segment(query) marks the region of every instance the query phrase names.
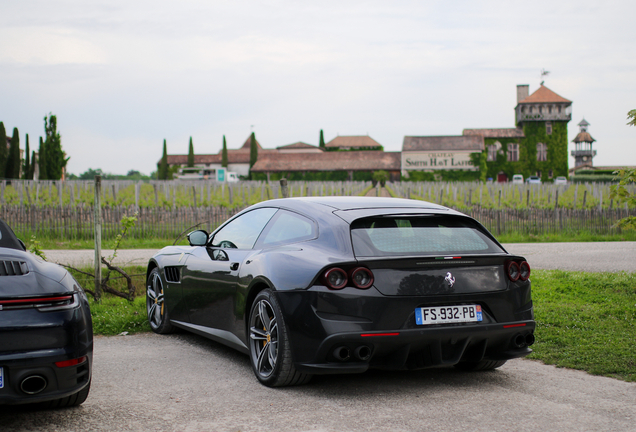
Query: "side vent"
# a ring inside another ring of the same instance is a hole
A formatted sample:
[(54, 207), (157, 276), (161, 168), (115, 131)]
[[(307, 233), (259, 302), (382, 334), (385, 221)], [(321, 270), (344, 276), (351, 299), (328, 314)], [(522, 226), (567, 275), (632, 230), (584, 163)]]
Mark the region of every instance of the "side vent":
[(165, 276), (167, 282), (176, 283), (180, 283), (180, 267), (170, 267), (170, 266), (164, 268), (164, 272)]
[(0, 260), (0, 276), (19, 276), (24, 275), (28, 273), (28, 268), (26, 262), (18, 261)]

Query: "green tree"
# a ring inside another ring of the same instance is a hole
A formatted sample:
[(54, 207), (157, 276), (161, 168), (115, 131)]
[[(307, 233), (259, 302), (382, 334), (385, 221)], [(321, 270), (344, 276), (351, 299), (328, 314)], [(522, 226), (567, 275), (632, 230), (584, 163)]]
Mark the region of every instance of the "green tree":
[(323, 133), (323, 131), (321, 128), (320, 133), (319, 142), (319, 146), (320, 148), (325, 149), (325, 145)]
[(192, 137), (190, 137), (189, 144), (189, 150), (187, 162), (187, 166), (190, 167), (194, 167), (194, 153), (193, 146)]
[(28, 180), (32, 179), (32, 177), (30, 177), (31, 169), (30, 149), (29, 146), (29, 136), (27, 133), (25, 139), (25, 144), (24, 163), (22, 169), (22, 178)]
[(81, 180), (94, 180), (95, 176), (98, 175), (103, 176), (103, 173), (101, 169), (95, 169), (89, 168), (88, 170), (81, 174), (77, 177)]
[(167, 180), (168, 176), (169, 168), (168, 170), (167, 153), (167, 146), (166, 141), (164, 138), (163, 145), (163, 154), (158, 167), (158, 171), (157, 176), (159, 180)]
[(55, 115), (49, 114), (49, 117), (44, 116), (46, 138), (45, 139), (45, 146), (46, 159), (44, 160), (42, 165), (46, 165), (46, 178), (50, 180), (57, 180), (61, 179), (65, 168), (69, 159), (63, 150), (61, 144), (61, 138), (60, 134), (57, 130), (57, 119)]
[(35, 151), (32, 151), (31, 154), (31, 159), (30, 168), (28, 176), (28, 180), (29, 179), (33, 180), (34, 178), (35, 169), (36, 163), (36, 155)]
[[(636, 183), (636, 169), (625, 169), (614, 172), (616, 180), (620, 181), (617, 185), (613, 185), (611, 188), (610, 199), (618, 199), (618, 203), (626, 203), (630, 206), (636, 206), (636, 195), (629, 192), (627, 186), (631, 183)], [(616, 226), (625, 229), (636, 229), (636, 216), (627, 216), (617, 222)], [(636, 109), (629, 111), (627, 115), (628, 120), (627, 125), (636, 126)]]
[(20, 160), (19, 137), (19, 132), (17, 128), (14, 128), (13, 133), (11, 140), (9, 151), (6, 163), (5, 174), (5, 178), (10, 179), (19, 179), (20, 175)]
[(227, 168), (228, 166), (228, 155), (226, 141), (225, 135), (223, 135), (223, 142), (222, 153), (222, 157), (221, 166)]
[(3, 177), (5, 172), (7, 158), (8, 154), (7, 143), (6, 131), (3, 122), (0, 121), (0, 177)]
[[(37, 160), (38, 172), (38, 179), (41, 180), (48, 179), (47, 170), (46, 171), (47, 166), (46, 161), (47, 160), (46, 153), (46, 146), (44, 141), (42, 137), (39, 137), (39, 147)], [(36, 162), (31, 162), (34, 163)]]
[[(258, 157), (258, 150), (257, 143), (256, 141), (254, 132), (252, 132), (250, 138), (250, 170), (256, 162)], [(251, 170), (250, 172), (250, 177), (251, 175)]]

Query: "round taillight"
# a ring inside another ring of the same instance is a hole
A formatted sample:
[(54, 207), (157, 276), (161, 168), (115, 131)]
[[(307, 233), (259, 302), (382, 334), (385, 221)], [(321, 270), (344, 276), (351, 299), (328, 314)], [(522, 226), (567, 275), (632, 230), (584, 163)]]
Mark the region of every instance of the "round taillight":
[(530, 275), (530, 267), (528, 263), (529, 262), (524, 261), (519, 265), (520, 271), (519, 279), (523, 281), (527, 281), (529, 279)]
[(508, 276), (510, 280), (514, 282), (518, 280), (520, 276), (520, 267), (516, 262), (512, 261), (508, 263), (507, 270)]
[(350, 273), (350, 278), (352, 283), (356, 288), (363, 289), (367, 289), (372, 286), (374, 280), (373, 273), (368, 269), (364, 267), (360, 267), (353, 269)]
[(338, 290), (344, 288), (348, 282), (347, 275), (342, 269), (338, 268), (333, 268), (328, 270), (324, 274), (324, 279), (325, 283), (328, 288)]

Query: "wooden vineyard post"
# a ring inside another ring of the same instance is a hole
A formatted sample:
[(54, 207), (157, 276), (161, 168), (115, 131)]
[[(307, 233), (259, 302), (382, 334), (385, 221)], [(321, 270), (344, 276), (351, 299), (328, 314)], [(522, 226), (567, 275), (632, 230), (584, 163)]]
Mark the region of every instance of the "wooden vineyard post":
[(284, 198), (288, 198), (289, 196), (289, 192), (288, 188), (287, 179), (285, 178), (281, 178), (280, 181), (282, 196)]
[(101, 230), (102, 226), (101, 213), (101, 176), (95, 176), (94, 206), (95, 250), (95, 297), (96, 301), (100, 302), (102, 293), (101, 286), (101, 281), (102, 277), (101, 270)]

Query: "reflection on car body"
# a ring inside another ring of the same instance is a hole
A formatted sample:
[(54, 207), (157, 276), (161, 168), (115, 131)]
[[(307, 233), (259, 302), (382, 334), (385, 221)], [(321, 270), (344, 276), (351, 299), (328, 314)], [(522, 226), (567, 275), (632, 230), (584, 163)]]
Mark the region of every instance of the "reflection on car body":
[(314, 374), (359, 373), (371, 369), (417, 369), (447, 365), (469, 370), (489, 370), (503, 365), (506, 360), (529, 355), (535, 327), (529, 281), (530, 267), (523, 257), (508, 254), (484, 227), (470, 217), (444, 207), (421, 201), (386, 198), (341, 197), (279, 199), (263, 202), (240, 212), (210, 235), (201, 230), (189, 234), (190, 246), (172, 246), (164, 248), (148, 262), (147, 302), (150, 325), (156, 333), (169, 333), (176, 327), (194, 332), (249, 354), (256, 378), (267, 386), (305, 384)]

